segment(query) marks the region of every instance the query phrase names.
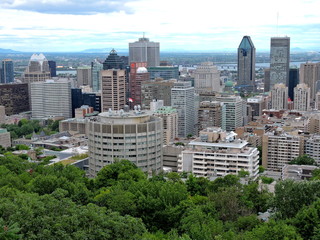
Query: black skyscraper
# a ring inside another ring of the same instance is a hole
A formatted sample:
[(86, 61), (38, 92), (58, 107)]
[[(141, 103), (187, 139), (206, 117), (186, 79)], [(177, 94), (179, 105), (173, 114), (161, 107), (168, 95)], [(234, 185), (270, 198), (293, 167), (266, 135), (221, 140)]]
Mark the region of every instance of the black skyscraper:
[(110, 53), (109, 55), (103, 63), (103, 70), (114, 69), (124, 69), (125, 67), (125, 65), (122, 59), (118, 56), (116, 51), (113, 49)]
[(56, 62), (54, 61), (48, 61), (49, 68), (51, 76), (52, 77), (56, 77), (57, 76), (56, 73)]
[(288, 91), (288, 95), (289, 97), (293, 102), (294, 98), (294, 89), (299, 83), (299, 69), (297, 68), (293, 68), (289, 70), (289, 78)]

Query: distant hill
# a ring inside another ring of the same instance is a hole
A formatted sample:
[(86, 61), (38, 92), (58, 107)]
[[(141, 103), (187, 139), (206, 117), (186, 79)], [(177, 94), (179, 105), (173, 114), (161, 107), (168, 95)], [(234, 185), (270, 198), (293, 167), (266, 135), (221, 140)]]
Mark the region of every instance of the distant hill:
[(6, 49), (0, 48), (0, 53), (21, 53), (18, 51), (12, 50), (10, 49)]

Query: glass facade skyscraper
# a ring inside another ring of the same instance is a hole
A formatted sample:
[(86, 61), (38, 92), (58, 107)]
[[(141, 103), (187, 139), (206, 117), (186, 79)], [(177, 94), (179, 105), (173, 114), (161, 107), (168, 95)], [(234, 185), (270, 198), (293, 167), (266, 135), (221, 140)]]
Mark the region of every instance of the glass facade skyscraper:
[(1, 78), (1, 83), (10, 83), (14, 82), (14, 68), (13, 63), (11, 59), (6, 59), (2, 61), (2, 68), (1, 75), (0, 80)]
[(238, 75), (237, 88), (241, 91), (246, 91), (251, 92), (255, 90), (255, 60), (256, 50), (250, 37), (251, 36), (244, 36), (239, 46), (238, 51)]

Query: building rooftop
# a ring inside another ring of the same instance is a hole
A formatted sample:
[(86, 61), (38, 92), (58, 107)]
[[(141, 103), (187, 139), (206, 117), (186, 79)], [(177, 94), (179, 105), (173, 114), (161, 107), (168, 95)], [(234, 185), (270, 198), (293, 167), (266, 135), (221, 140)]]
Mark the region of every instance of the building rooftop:
[(176, 113), (177, 111), (176, 109), (170, 106), (164, 106), (162, 107), (161, 107), (154, 113), (159, 114), (165, 114)]
[(245, 147), (248, 143), (247, 141), (241, 140), (237, 140), (233, 142), (212, 142), (214, 143), (208, 142), (202, 142), (195, 140), (189, 143), (190, 146), (201, 146), (206, 147), (223, 148), (230, 148), (241, 149)]

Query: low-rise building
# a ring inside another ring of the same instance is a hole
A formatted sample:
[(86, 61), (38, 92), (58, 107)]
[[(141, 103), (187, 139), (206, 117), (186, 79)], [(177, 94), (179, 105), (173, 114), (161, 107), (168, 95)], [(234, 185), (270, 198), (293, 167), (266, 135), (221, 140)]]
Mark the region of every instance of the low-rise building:
[(6, 132), (8, 131), (5, 129), (1, 129), (0, 127), (0, 146), (5, 147), (3, 148), (11, 147), (11, 139), (10, 132)]
[(224, 176), (228, 174), (232, 174), (237, 175), (242, 170), (247, 171), (252, 179), (256, 179), (258, 175), (259, 153), (257, 149), (258, 148), (248, 147), (248, 142), (235, 138), (236, 134), (233, 132), (226, 132), (218, 128), (209, 128), (200, 132), (200, 137), (190, 142), (187, 149), (181, 152), (178, 162), (178, 172), (192, 172), (195, 176), (204, 177)]

